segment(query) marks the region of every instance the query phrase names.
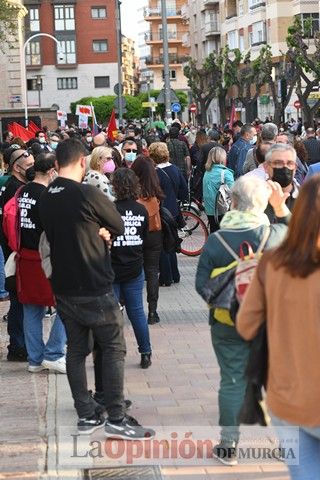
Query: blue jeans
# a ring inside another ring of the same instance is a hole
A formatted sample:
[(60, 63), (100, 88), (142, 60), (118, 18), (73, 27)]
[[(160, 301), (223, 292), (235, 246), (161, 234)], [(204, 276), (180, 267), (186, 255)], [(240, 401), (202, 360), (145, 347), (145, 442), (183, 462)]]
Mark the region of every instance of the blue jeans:
[(46, 308), (42, 306), (36, 305), (24, 304), (23, 309), (24, 317), (23, 322), (26, 346), (29, 364), (33, 366), (40, 366), (43, 360), (55, 361), (63, 356), (64, 356), (64, 349), (66, 342), (66, 335), (65, 328), (59, 316), (57, 314), (52, 326), (49, 338), (46, 345), (43, 340), (43, 316), (44, 318)]
[(120, 297), (124, 299), (126, 311), (133, 328), (138, 345), (140, 353), (151, 353), (151, 348), (149, 330), (146, 316), (144, 311), (143, 304), (144, 273), (143, 270), (139, 276), (127, 282), (114, 283), (113, 286), (115, 295), (119, 301)]
[(25, 348), (25, 343), (23, 325), (23, 306), (18, 300), (16, 292), (10, 290), (9, 294), (10, 300), (10, 307), (8, 313), (8, 320), (7, 329), (9, 337), (9, 341), (8, 350), (13, 353), (18, 349)]
[(4, 298), (8, 296), (8, 292), (5, 289), (5, 277), (4, 266), (5, 262), (4, 261), (4, 257), (3, 252), (1, 246), (0, 249), (0, 298)]
[[(290, 474), (292, 480), (320, 480), (320, 427), (311, 428), (299, 426), (299, 465), (292, 465), (288, 462), (288, 467)], [(275, 427), (280, 440), (280, 444), (283, 443), (284, 448), (286, 445), (286, 441), (290, 440), (290, 431), (284, 427), (292, 427), (293, 425), (275, 416), (270, 411), (272, 423)]]

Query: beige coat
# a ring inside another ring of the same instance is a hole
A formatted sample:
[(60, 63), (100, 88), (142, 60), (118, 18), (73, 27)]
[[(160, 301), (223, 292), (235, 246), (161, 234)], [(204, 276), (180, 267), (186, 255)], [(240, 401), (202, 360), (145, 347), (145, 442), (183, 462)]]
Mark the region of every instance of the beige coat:
[(320, 427), (320, 269), (306, 278), (292, 277), (282, 268), (276, 271), (269, 260), (271, 253), (265, 253), (256, 271), (253, 279), (237, 317), (237, 329), (241, 336), (247, 340), (254, 338), (260, 325), (266, 320), (267, 328), (269, 355), (269, 366), (267, 390), (267, 404), (273, 414), (291, 423), (303, 426)]

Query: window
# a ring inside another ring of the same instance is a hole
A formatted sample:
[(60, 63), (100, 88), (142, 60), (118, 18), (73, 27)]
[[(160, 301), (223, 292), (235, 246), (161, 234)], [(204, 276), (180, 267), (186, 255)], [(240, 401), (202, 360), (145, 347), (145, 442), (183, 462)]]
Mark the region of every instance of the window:
[[(35, 78), (30, 78), (32, 79), (27, 79), (27, 90), (30, 91), (38, 91), (39, 89), (39, 85), (37, 83), (37, 79)], [(40, 90), (42, 90), (43, 89), (42, 80), (41, 78), (40, 80)]]
[(244, 35), (245, 34), (241, 33), (239, 35), (239, 48), (241, 52), (244, 52), (245, 49), (244, 44)]
[[(169, 70), (170, 79), (171, 81), (175, 81), (177, 79), (176, 70)], [(162, 70), (162, 78), (164, 81), (164, 70)]]
[(244, 2), (243, 0), (239, 0), (238, 5), (238, 15), (241, 16), (244, 14)]
[(41, 65), (40, 43), (39, 41), (32, 41), (27, 44), (26, 49), (26, 54), (25, 58), (26, 62), (26, 65)]
[(107, 12), (105, 7), (92, 7), (91, 10), (91, 17), (94, 19), (102, 19), (107, 17)]
[(238, 48), (238, 32), (235, 30), (228, 32), (227, 36), (228, 38), (228, 43), (230, 50)]
[(93, 40), (93, 51), (97, 53), (101, 53), (109, 51), (108, 50), (108, 41), (106, 40)]
[(262, 21), (258, 22), (256, 22), (252, 24), (252, 45), (260, 44), (266, 41), (265, 27), (265, 23)]
[(77, 77), (63, 77), (61, 78), (57, 78), (57, 89), (60, 90), (78, 89), (77, 81)]
[(307, 38), (313, 38), (315, 33), (319, 31), (319, 24), (320, 22), (319, 17), (319, 13), (306, 13), (300, 15), (301, 22), (303, 26), (304, 32), (304, 36)]
[(75, 30), (74, 10), (74, 6), (72, 5), (56, 5), (54, 8), (55, 26), (55, 30), (58, 31), (71, 30)]
[(30, 8), (29, 11), (29, 19), (30, 31), (35, 32), (39, 32), (40, 30), (39, 11), (39, 9), (37, 8)]
[(249, 0), (249, 7), (250, 9), (254, 9), (256, 7), (260, 6), (264, 6), (266, 2), (264, 1), (266, 0)]
[(60, 58), (58, 52), (57, 53), (57, 64), (75, 64), (76, 62), (76, 45), (75, 40), (70, 39), (72, 40), (60, 40), (59, 39), (63, 54), (63, 59)]
[(94, 87), (97, 88), (109, 88), (110, 86), (110, 77), (108, 76), (96, 76), (98, 77), (94, 77)]

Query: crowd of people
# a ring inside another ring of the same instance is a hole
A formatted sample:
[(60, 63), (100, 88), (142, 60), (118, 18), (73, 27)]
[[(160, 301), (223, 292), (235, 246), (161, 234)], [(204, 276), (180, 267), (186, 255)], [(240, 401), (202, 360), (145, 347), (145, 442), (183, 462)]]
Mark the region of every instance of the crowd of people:
[[(196, 290), (207, 302), (208, 283), (216, 269), (224, 269), (239, 256), (245, 243), (254, 252), (268, 250), (259, 263), (244, 299), (237, 307), (237, 316), (222, 315), (219, 308), (210, 307), (209, 320), (213, 348), (220, 368), (219, 419), (221, 438), (213, 453), (223, 464), (236, 465), (241, 408), (246, 400), (248, 381), (246, 374), (252, 344), (262, 324), (266, 324), (268, 352), (267, 402), (275, 425), (298, 425), (300, 429), (300, 466), (289, 466), (293, 479), (316, 478), (314, 472), (320, 472), (320, 421), (316, 413), (317, 402), (320, 398), (316, 367), (319, 333), (317, 277), (320, 257), (319, 225), (320, 159), (320, 128), (303, 126), (300, 120), (277, 126), (271, 121), (242, 124), (239, 120), (224, 126), (196, 127), (176, 119), (167, 130), (152, 128), (145, 131), (134, 123), (120, 129), (112, 142), (103, 130), (97, 135), (71, 127), (49, 131), (45, 127), (26, 143), (6, 131), (1, 146), (2, 164), (0, 182), (0, 301), (11, 301), (6, 318), (8, 329), (8, 361), (27, 362), (27, 369), (32, 375), (45, 370), (67, 375), (78, 417), (78, 433), (88, 434), (104, 426), (106, 436), (128, 439), (152, 438), (156, 432), (142, 426), (126, 413), (132, 402), (123, 397), (125, 346), (123, 313), (125, 309), (135, 335), (142, 369), (152, 367), (152, 349), (149, 328), (161, 321), (158, 313), (159, 289), (180, 282), (177, 252), (164, 250), (161, 208), (169, 209), (178, 229), (185, 228), (180, 204), (190, 197), (203, 204), (211, 233), (200, 257), (196, 275)], [(88, 391), (85, 365), (87, 356), (92, 352), (94, 357), (95, 392)], [(227, 213), (217, 215), (216, 207), (222, 184), (231, 195)], [(44, 342), (42, 321), (48, 309), (54, 316), (48, 340)], [(143, 296), (145, 283), (148, 311), (144, 311)], [(310, 472), (311, 477), (303, 476), (304, 471)], [(311, 462), (308, 449), (314, 452)]]

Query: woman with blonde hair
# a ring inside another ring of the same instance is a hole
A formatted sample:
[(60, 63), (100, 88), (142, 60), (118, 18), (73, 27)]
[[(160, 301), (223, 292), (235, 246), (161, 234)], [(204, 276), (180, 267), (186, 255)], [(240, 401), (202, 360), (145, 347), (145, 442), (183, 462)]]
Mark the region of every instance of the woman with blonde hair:
[(108, 147), (101, 146), (93, 149), (91, 153), (90, 160), (89, 169), (86, 174), (83, 182), (89, 184), (93, 185), (100, 189), (102, 193), (108, 196), (111, 201), (115, 200), (111, 192), (110, 183), (107, 175), (113, 173), (116, 168), (115, 162), (113, 158), (113, 154), (112, 149)]
[(207, 161), (205, 165), (205, 173), (203, 179), (203, 198), (205, 210), (208, 217), (210, 228), (210, 233), (212, 233), (219, 229), (219, 226), (221, 218), (216, 219), (215, 214), (215, 208), (216, 198), (221, 184), (225, 183), (230, 189), (233, 185), (234, 181), (233, 171), (226, 167), (227, 155), (225, 149), (222, 147), (217, 146), (210, 150)]

